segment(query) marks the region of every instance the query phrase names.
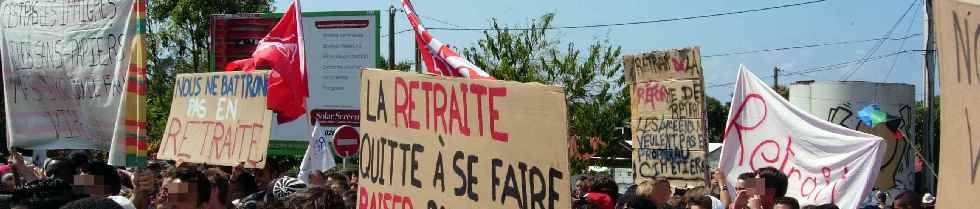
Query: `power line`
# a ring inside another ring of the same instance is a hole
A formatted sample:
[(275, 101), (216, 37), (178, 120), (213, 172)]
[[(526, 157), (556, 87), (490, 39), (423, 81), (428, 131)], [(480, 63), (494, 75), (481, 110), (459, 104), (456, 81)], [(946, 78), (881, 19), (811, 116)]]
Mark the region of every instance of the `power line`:
[(894, 56), (906, 53), (924, 51), (922, 50), (904, 50), (868, 58), (859, 59), (828, 65), (811, 68), (796, 71), (780, 75), (789, 76), (793, 76), (807, 74), (824, 71), (834, 70), (843, 68), (850, 64), (862, 62), (866, 62), (875, 60), (879, 60), (885, 58)]
[[(857, 59), (838, 63), (808, 68), (803, 69), (790, 72), (786, 73), (781, 73), (778, 75), (785, 76), (792, 76), (808, 74), (819, 72), (839, 69), (844, 68), (851, 64), (859, 62), (865, 62), (869, 61), (878, 60), (889, 57), (912, 52), (920, 52), (926, 50), (905, 50), (874, 57)], [(736, 82), (732, 81), (733, 82), (718, 83), (712, 84), (707, 86), (707, 88), (714, 88), (728, 86), (732, 85)], [(772, 75), (770, 74), (762, 77), (768, 77)]]
[[(402, 30), (395, 33), (395, 35), (401, 34), (407, 32), (414, 30), (412, 29), (404, 29), (406, 30)], [(390, 35), (386, 34), (385, 34), (380, 36), (382, 38), (388, 37)]]
[[(818, 3), (828, 1), (826, 0), (815, 0), (811, 1), (761, 8), (726, 12), (692, 16), (650, 20), (629, 22), (605, 24), (584, 25), (551, 27), (541, 28), (504, 28), (507, 30), (545, 30), (568, 29), (574, 29), (593, 28), (632, 25), (657, 23), (706, 18), (742, 14), (746, 13), (759, 12), (776, 9), (795, 7)], [(497, 30), (494, 28), (470, 28), (456, 27), (452, 28), (440, 27), (427, 28), (433, 30), (462, 31), (478, 31)]]
[(463, 27), (455, 24), (453, 24), (447, 21), (442, 20), (437, 18), (425, 16), (419, 15), (417, 15), (425, 19), (433, 20), (434, 21), (447, 25), (459, 28), (461, 28)]
[[(801, 6), (828, 1), (829, 0), (814, 0), (810, 1), (762, 8), (735, 11), (702, 15), (683, 17), (651, 20), (630, 22), (606, 24), (585, 25), (573, 26), (550, 27), (544, 28), (503, 28), (507, 30), (537, 30), (542, 29), (546, 30), (567, 29), (574, 29), (593, 28), (643, 24), (657, 23), (678, 21), (732, 15), (764, 11), (769, 10)], [(481, 31), (496, 30), (496, 28), (468, 28), (459, 26), (440, 19), (418, 15), (424, 18), (428, 19), (448, 25), (453, 26), (452, 28), (446, 27), (432, 27), (426, 29), (430, 30), (459, 31)], [(395, 35), (401, 34), (413, 30), (411, 29), (406, 29), (395, 33)], [(380, 37), (386, 37), (390, 36), (386, 34)], [(398, 12), (404, 12), (400, 8)]]
[(910, 34), (906, 36), (898, 38), (891, 38), (885, 37), (870, 39), (858, 40), (842, 41), (823, 43), (810, 44), (797, 46), (764, 49), (752, 50), (740, 51), (707, 55), (701, 57), (704, 58), (719, 57), (728, 56), (769, 52), (789, 50), (798, 49), (820, 47), (826, 46), (841, 45), (853, 44), (862, 43), (873, 41), (887, 40), (888, 41), (906, 40), (914, 37), (921, 36), (921, 33), (917, 33), (915, 34)]
[[(463, 27), (437, 18), (426, 16), (424, 16), (416, 14), (418, 16), (427, 19), (432, 20), (436, 22), (455, 27)], [(395, 35), (396, 35), (414, 30), (410, 27), (406, 29), (396, 32)], [(398, 9), (395, 11), (399, 12), (404, 13), (404, 9)], [(380, 37), (384, 38), (390, 36), (387, 34), (385, 34), (380, 36)]]
[[(891, 66), (881, 81), (882, 82), (886, 82), (890, 75), (894, 70), (899, 60), (899, 57), (895, 57)], [(914, 13), (908, 24), (905, 32), (903, 33), (909, 33), (909, 32), (916, 21), (914, 21), (917, 17), (919, 13)], [(904, 50), (905, 46), (906, 40), (902, 40), (899, 46), (899, 50)], [(916, 7), (917, 9), (918, 7), (918, 3)]]
[[(913, 8), (913, 7), (917, 5), (918, 0), (914, 0), (907, 9), (892, 26), (886, 33), (883, 37), (890, 37), (893, 32), (897, 28), (907, 15)], [(847, 80), (851, 77), (858, 71), (862, 68), (865, 62), (859, 62), (850, 73), (846, 74), (841, 80)], [(873, 56), (881, 47), (884, 43), (884, 41), (880, 41), (863, 57), (867, 58)]]

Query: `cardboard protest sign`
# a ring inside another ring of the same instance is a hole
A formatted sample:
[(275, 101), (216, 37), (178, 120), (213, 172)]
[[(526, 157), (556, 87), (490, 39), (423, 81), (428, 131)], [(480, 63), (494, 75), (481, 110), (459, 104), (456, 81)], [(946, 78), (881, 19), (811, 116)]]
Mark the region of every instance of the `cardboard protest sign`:
[[(744, 67), (740, 70), (733, 95), (732, 108), (729, 114), (720, 161), (719, 169), (726, 173), (730, 188), (734, 188), (738, 175), (771, 166), (788, 176), (788, 186), (786, 196), (795, 198), (803, 205), (812, 205), (832, 203), (842, 208), (859, 208), (862, 198), (866, 197), (876, 183), (874, 179), (878, 174), (884, 158), (885, 144), (882, 138), (838, 125), (809, 114), (793, 106)], [(728, 190), (731, 196), (735, 195), (735, 190)]]
[(361, 77), (361, 138), (358, 199), (358, 209), (407, 208), (524, 208), (559, 209), (571, 208), (570, 177), (567, 145), (567, 113), (564, 93), (559, 87), (513, 82), (440, 77), (395, 71), (363, 70)]
[(646, 80), (668, 80), (672, 79), (685, 80), (695, 80), (703, 78), (703, 69), (701, 65), (699, 47), (688, 48), (665, 51), (657, 51), (635, 55), (625, 55), (623, 59), (626, 76), (628, 80), (636, 82)]
[(245, 161), (245, 167), (264, 167), (270, 133), (272, 112), (266, 108), (268, 92), (268, 71), (255, 71), (251, 72), (230, 72), (183, 74), (177, 75), (171, 109), (166, 129), (161, 140), (158, 154), (159, 158), (184, 162), (205, 163), (211, 165), (222, 165), (233, 166)]
[(700, 59), (699, 47), (653, 52), (637, 55), (628, 55), (624, 57), (627, 77), (631, 84), (631, 125), (633, 145), (632, 159), (636, 178), (666, 177), (674, 185), (704, 185), (707, 174), (706, 148), (704, 106), (704, 89)]
[(976, 33), (980, 27), (980, 2), (963, 0), (936, 0), (934, 9), (935, 27), (938, 52), (940, 82), (942, 99), (940, 109), (941, 139), (939, 157), (939, 175), (937, 208), (975, 208), (977, 204), (975, 199), (980, 192), (980, 182), (978, 176), (980, 163), (980, 93), (980, 67), (977, 41), (980, 40), (980, 33)]
[(634, 102), (633, 111), (634, 114), (645, 116), (662, 116), (672, 118), (701, 118), (703, 114), (703, 85), (701, 80), (667, 80), (663, 81), (651, 80), (638, 82), (633, 87)]
[(140, 134), (139, 130), (132, 127), (141, 123), (139, 117), (128, 117), (130, 126), (126, 128), (125, 114), (135, 112), (124, 110), (124, 102), (137, 85), (127, 85), (128, 78), (138, 78), (146, 75), (128, 69), (141, 66), (131, 52), (137, 27), (136, 2), (131, 0), (81, 1), (54, 1), (8, 0), (0, 2), (0, 16), (4, 17), (0, 22), (0, 42), (0, 58), (2, 64), (4, 95), (7, 120), (7, 134), (11, 146), (32, 149), (107, 149), (112, 141), (124, 141), (127, 134)]

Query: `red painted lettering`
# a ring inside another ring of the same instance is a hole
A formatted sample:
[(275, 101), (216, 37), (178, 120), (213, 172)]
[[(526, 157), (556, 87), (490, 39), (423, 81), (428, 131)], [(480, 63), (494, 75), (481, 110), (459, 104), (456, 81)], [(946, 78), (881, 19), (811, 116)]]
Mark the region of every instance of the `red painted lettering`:
[(416, 107), (415, 101), (414, 100), (412, 96), (412, 93), (414, 90), (419, 88), (419, 81), (410, 81), (409, 84), (407, 99), (409, 100), (408, 103), (408, 116), (409, 122), (408, 120), (407, 125), (409, 128), (416, 129), (420, 129), (420, 122), (415, 119), (414, 114)]
[(498, 87), (496, 88), (489, 88), (488, 104), (489, 116), (489, 122), (490, 126), (491, 138), (503, 142), (507, 142), (510, 134), (503, 132), (498, 132), (495, 125), (500, 116), (498, 111), (494, 107), (495, 102), (494, 101), (494, 97), (503, 97), (507, 95), (507, 89), (502, 87)]
[(470, 91), (476, 96), (477, 106), (477, 113), (478, 124), (480, 136), (484, 136), (483, 113), (483, 99), (486, 94), (487, 96), (487, 87), (477, 84), (470, 84)]
[(181, 131), (182, 128), (180, 119), (175, 117), (171, 118), (169, 130), (171, 130), (166, 136), (166, 138), (160, 146), (160, 153), (162, 154), (167, 153), (167, 146), (168, 144), (172, 146), (174, 152), (178, 151), (177, 142), (177, 136)]
[[(773, 163), (777, 162), (780, 155), (780, 148), (779, 143), (775, 141), (770, 139), (771, 140), (765, 140), (757, 145), (753, 150), (750, 158), (749, 165), (752, 170), (758, 170), (754, 163), (755, 156), (758, 154), (762, 159), (764, 161), (768, 163)], [(770, 158), (766, 156), (765, 149), (762, 153), (757, 153), (766, 145), (772, 145), (768, 147), (774, 147), (776, 151), (776, 154)]]
[[(767, 107), (765, 99), (758, 94), (753, 93), (746, 96), (742, 103), (738, 105), (738, 107), (728, 123), (729, 124), (726, 128), (723, 136), (727, 137), (730, 132), (734, 129), (736, 133), (739, 140), (739, 166), (744, 165), (745, 150), (742, 138), (743, 131), (747, 131), (752, 130), (759, 127), (765, 120), (767, 116), (768, 107)], [(746, 126), (742, 123), (744, 119), (742, 114), (749, 102), (754, 101), (752, 100), (757, 100), (764, 109), (762, 117), (759, 118), (759, 121), (750, 126)]]
[(432, 114), (429, 112), (432, 112), (431, 107), (435, 105), (431, 103), (433, 103), (434, 102), (430, 101), (435, 99), (430, 99), (430, 97), (432, 90), (432, 83), (430, 82), (422, 82), (422, 90), (424, 91), (425, 105), (425, 122), (426, 126), (424, 127), (429, 130), (432, 126), (431, 125), (430, 127)]
[[(400, 77), (395, 77), (394, 93), (395, 113), (395, 128), (399, 127), (399, 118), (407, 124), (409, 123), (409, 104), (411, 101), (411, 93), (408, 88), (404, 79)], [(403, 96), (404, 100), (400, 100)]]
[[(458, 125), (460, 133), (465, 136), (469, 136), (469, 132), (468, 121), (461, 119), (460, 106), (457, 99), (457, 93), (455, 87), (451, 87), (450, 92), (449, 110), (450, 114), (449, 127), (449, 134), (452, 134), (455, 126), (453, 125)], [(464, 101), (463, 107), (465, 108), (466, 104), (465, 98), (466, 94), (465, 91), (461, 94), (464, 98), (463, 103)], [(467, 115), (464, 108), (463, 116)], [(463, 85), (460, 90), (466, 87)]]
[[(433, 115), (433, 128), (434, 132), (438, 132), (439, 125), (441, 121), (443, 133), (449, 134), (445, 115), (447, 108), (447, 95), (444, 86), (439, 83), (434, 83), (432, 92), (433, 91), (432, 95), (433, 99), (433, 104), (432, 108), (434, 112)], [(441, 100), (439, 99), (441, 94)]]

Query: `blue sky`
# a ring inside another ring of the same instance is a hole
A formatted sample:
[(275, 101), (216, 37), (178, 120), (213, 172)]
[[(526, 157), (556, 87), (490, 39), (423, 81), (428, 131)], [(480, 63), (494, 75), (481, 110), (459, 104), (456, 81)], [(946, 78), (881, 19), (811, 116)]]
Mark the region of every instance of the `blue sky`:
[[(572, 42), (584, 47), (598, 39), (607, 39), (612, 44), (621, 46), (625, 55), (663, 49), (702, 46), (702, 56), (732, 52), (854, 40), (863, 40), (883, 37), (914, 0), (830, 0), (809, 5), (736, 15), (672, 22), (585, 29), (554, 30), (552, 36), (566, 43)], [(488, 27), (491, 18), (495, 18), (504, 24), (514, 26), (526, 25), (530, 20), (546, 13), (556, 13), (554, 26), (585, 25), (628, 22), (700, 15), (738, 10), (754, 9), (803, 2), (807, 0), (611, 0), (607, 1), (583, 0), (496, 0), (492, 1), (462, 0), (447, 1), (415, 0), (413, 4), (420, 15), (465, 27)], [(861, 43), (729, 56), (702, 58), (707, 86), (734, 81), (739, 64), (745, 64), (759, 76), (771, 75), (773, 66), (779, 66), (786, 71), (804, 70), (863, 58), (876, 45), (876, 40)], [(919, 51), (866, 62), (849, 80), (906, 83), (915, 85), (918, 99), (922, 94), (923, 57)], [(369, 0), (348, 1), (326, 0), (306, 0), (302, 2), (303, 12), (346, 10), (386, 10), (391, 5), (401, 5), (399, 0)], [(922, 1), (917, 1), (917, 5), (895, 29), (891, 37), (896, 38), (923, 32)], [(483, 33), (475, 31), (432, 31), (434, 36), (458, 48), (473, 46)], [(843, 79), (846, 74), (856, 68), (853, 64), (844, 68), (802, 75), (781, 77), (780, 82), (785, 84), (801, 80), (834, 81)], [(873, 56), (884, 55), (904, 50), (919, 50), (924, 48), (922, 35), (905, 40), (904, 48), (899, 40), (886, 41)], [(414, 59), (411, 33), (396, 35), (396, 57), (398, 61)], [(729, 100), (733, 86), (708, 88), (707, 95), (725, 102)], [(408, 29), (408, 23), (403, 13), (396, 15), (396, 30)], [(444, 23), (430, 19), (422, 19), (426, 27), (453, 27)], [(276, 0), (276, 12), (282, 12), (292, 0)], [(387, 32), (387, 13), (384, 14), (381, 32)], [(387, 39), (383, 38), (381, 49), (383, 54), (387, 54)], [(765, 77), (765, 82), (771, 82), (771, 77)]]

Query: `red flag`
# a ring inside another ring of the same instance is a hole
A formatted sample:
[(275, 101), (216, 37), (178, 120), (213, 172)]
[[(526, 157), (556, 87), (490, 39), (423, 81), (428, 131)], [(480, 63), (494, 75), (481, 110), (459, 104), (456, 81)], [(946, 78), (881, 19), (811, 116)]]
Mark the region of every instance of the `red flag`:
[(269, 33), (261, 40), (253, 53), (252, 58), (234, 61), (226, 66), (226, 71), (237, 69), (248, 71), (254, 70), (256, 66), (268, 66), (272, 69), (269, 80), (269, 91), (267, 107), (277, 113), (279, 123), (285, 123), (296, 119), (306, 113), (306, 100), (308, 96), (307, 73), (305, 64), (302, 34), (300, 32), (301, 25), (299, 7), (299, 1), (295, 0), (288, 8), (286, 12)]
[(419, 46), (419, 52), (426, 65), (428, 73), (445, 76), (462, 77), (477, 79), (483, 79), (494, 80), (494, 78), (486, 72), (463, 58), (446, 44), (433, 37), (425, 28), (418, 17), (414, 8), (409, 0), (402, 0), (402, 5), (407, 17), (415, 32), (416, 40)]

